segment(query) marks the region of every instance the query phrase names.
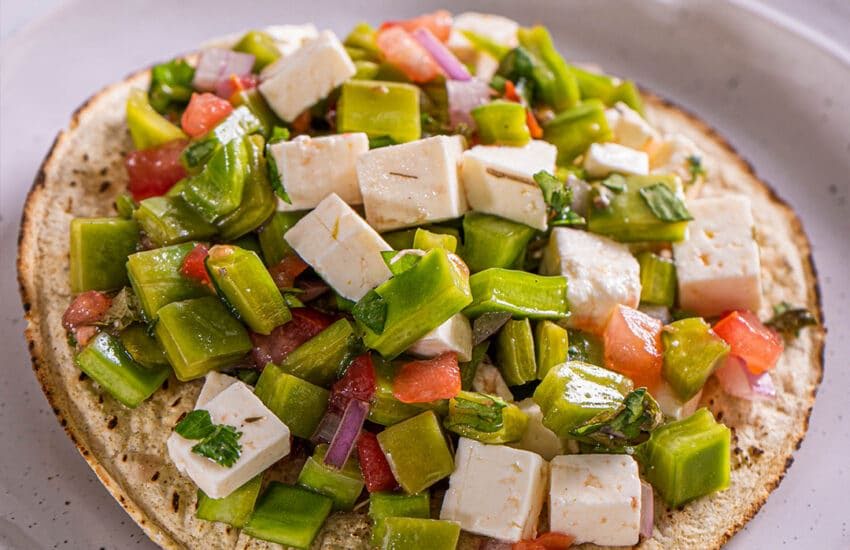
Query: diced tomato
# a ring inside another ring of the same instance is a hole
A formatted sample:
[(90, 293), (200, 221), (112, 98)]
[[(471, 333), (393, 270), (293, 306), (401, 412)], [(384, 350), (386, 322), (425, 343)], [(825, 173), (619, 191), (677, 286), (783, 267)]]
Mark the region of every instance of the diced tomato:
[(619, 372), (631, 378), (636, 387), (654, 388), (661, 379), (662, 357), (661, 333), (663, 326), (662, 322), (642, 312), (619, 304), (612, 313), (604, 330), (604, 360), (606, 368)]
[(393, 395), (400, 401), (407, 403), (423, 403), (441, 399), (447, 399), (455, 396), (461, 391), (461, 383), (460, 372), (456, 353), (448, 352), (431, 359), (411, 361), (402, 366), (396, 375), (393, 382)]
[(83, 326), (78, 326), (73, 329), (73, 333), (78, 345), (82, 347), (86, 346), (93, 337), (98, 334), (99, 330), (98, 326), (88, 325), (81, 325)]
[(293, 120), (292, 125), (293, 132), (296, 134), (302, 134), (308, 132), (309, 129), (312, 122), (312, 115), (309, 108), (301, 113)]
[(102, 292), (93, 290), (84, 292), (76, 296), (64, 313), (62, 319), (63, 327), (69, 330), (79, 326), (94, 324), (101, 320), (109, 309), (112, 301), (108, 295)]
[(356, 358), (347, 369), (344, 375), (333, 385), (329, 402), (329, 408), (336, 410), (343, 411), (351, 399), (356, 399), (366, 402), (371, 402), (374, 397), (377, 382), (375, 369), (369, 353), (364, 353)]
[(411, 19), (399, 21), (390, 21), (386, 22), (381, 25), (381, 30), (393, 27), (400, 27), (409, 32), (412, 32), (417, 29), (423, 27), (431, 31), (440, 41), (445, 42), (449, 39), (453, 22), (451, 13), (445, 10), (439, 10), (432, 13), (421, 15)]
[(233, 111), (233, 106), (227, 101), (211, 93), (193, 93), (189, 103), (181, 118), (181, 128), (192, 137), (197, 137), (205, 134), (213, 128)]
[(385, 455), (382, 450), (374, 433), (364, 430), (360, 434), (357, 445), (357, 450), (360, 467), (367, 489), (370, 493), (374, 492), (394, 490), (398, 485)]
[(534, 139), (541, 139), (543, 136), (543, 129), (539, 124), (531, 109), (527, 107), (526, 112), (527, 113), (526, 120), (530, 132), (530, 136)]
[(729, 344), (731, 354), (738, 356), (746, 362), (748, 370), (754, 374), (761, 374), (774, 368), (784, 349), (782, 338), (775, 332), (761, 323), (754, 313), (747, 311), (734, 311), (717, 322), (713, 328), (716, 334)]
[(216, 83), (215, 90), (215, 95), (221, 98), (229, 101), (236, 92), (254, 88), (258, 85), (259, 80), (257, 75), (251, 74), (240, 76), (234, 74), (222, 79)]
[(197, 244), (184, 258), (180, 271), (184, 276), (206, 285), (211, 285), (211, 281), (205, 265), (205, 261), (209, 251), (208, 247), (203, 244)]
[(522, 102), (521, 98), (517, 92), (514, 83), (509, 80), (505, 80), (505, 87), (504, 98), (509, 101), (520, 103)]
[(292, 254), (286, 256), (277, 264), (268, 269), (277, 287), (281, 289), (293, 288), (295, 279), (309, 267), (307, 263), (302, 260), (299, 256)]
[(262, 368), (269, 363), (279, 364), (288, 354), (305, 342), (315, 336), (334, 322), (335, 318), (331, 316), (310, 308), (297, 308), (291, 310), (292, 319), (285, 324), (277, 327), (268, 335), (262, 335), (251, 332), (251, 338), (254, 345), (252, 352), (252, 358), (257, 368)]
[(532, 540), (521, 541), (514, 544), (512, 550), (565, 550), (569, 548), (574, 540), (572, 536), (566, 534), (553, 532), (549, 532), (543, 534)]
[(389, 63), (397, 67), (409, 78), (413, 81), (419, 83), (429, 82), (442, 73), (442, 69), (424, 48), (403, 28), (399, 26), (391, 26), (378, 32), (376, 41), (379, 48)]
[(129, 178), (128, 188), (134, 199), (138, 201), (151, 197), (164, 195), (176, 183), (186, 176), (186, 171), (180, 160), (180, 156), (186, 145), (186, 140), (176, 140), (157, 147), (145, 150), (133, 151), (126, 156), (125, 165)]

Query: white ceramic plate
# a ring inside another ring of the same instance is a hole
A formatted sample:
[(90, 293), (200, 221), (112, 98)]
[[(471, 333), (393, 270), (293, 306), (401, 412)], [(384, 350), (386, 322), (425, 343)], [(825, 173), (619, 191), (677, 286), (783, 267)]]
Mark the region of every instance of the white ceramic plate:
[[(671, 1), (626, 1), (562, 2), (535, 0), (491, 2), (453, 2), (452, 11), (472, 9), (506, 14), (524, 23), (544, 22), (553, 32), (561, 50), (569, 59), (603, 64), (610, 72), (633, 78), (704, 118), (726, 136), (801, 216), (814, 246), (828, 327), (825, 377), (812, 415), (810, 431), (783, 483), (753, 521), (728, 546), (732, 548), (777, 548), (784, 544), (808, 548), (850, 548), (847, 506), (850, 483), (850, 413), (848, 409), (850, 338), (848, 283), (850, 244), (850, 56), (812, 34), (789, 28), (786, 22), (743, 2)], [(68, 3), (4, 44), (0, 66), (2, 205), (2, 316), (4, 380), (0, 384), (0, 548), (120, 548), (153, 546), (97, 481), (56, 422), (29, 368), (14, 278), (15, 239), (22, 201), (40, 162), (58, 129), (66, 125), (72, 111), (98, 88), (156, 60), (190, 50), (205, 39), (254, 26), (312, 21), (343, 34), (359, 19), (373, 22), (414, 15), (440, 6), (436, 2), (363, 0), (291, 2), (281, 1), (185, 0), (170, 3), (95, 1)]]

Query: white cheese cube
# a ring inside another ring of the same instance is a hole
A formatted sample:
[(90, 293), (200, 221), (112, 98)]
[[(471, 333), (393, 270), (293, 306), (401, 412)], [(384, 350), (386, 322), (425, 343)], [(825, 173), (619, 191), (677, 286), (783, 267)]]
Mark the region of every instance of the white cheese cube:
[[(519, 26), (517, 22), (503, 16), (473, 12), (465, 12), (454, 17), (452, 29), (447, 45), (458, 58), (465, 62), (473, 62), (479, 53), (470, 41), (460, 31), (470, 31), (478, 35), (489, 39), (498, 44), (510, 49), (518, 45), (517, 33)], [(486, 54), (481, 54), (485, 56), (493, 58)]]
[(290, 432), (287, 426), (271, 411), (266, 407), (247, 385), (237, 381), (205, 404), (202, 408), (209, 412), (213, 423), (232, 426), (243, 434), (239, 439), (241, 453), (237, 461), (230, 467), (223, 466), (191, 450), (199, 441), (186, 439), (174, 432), (167, 441), (168, 452), (177, 469), (192, 479), (199, 488), (212, 498), (221, 498), (225, 497), (282, 458), (290, 453)]
[(647, 175), (649, 171), (649, 158), (647, 153), (614, 143), (593, 143), (585, 154), (584, 167), (590, 177), (602, 178), (614, 173), (629, 175)]
[(545, 461), (537, 454), (500, 445), (488, 445), (466, 438), (460, 438), (455, 459), (455, 470), (449, 480), (450, 486), (445, 495), (439, 519), (457, 521), (465, 531), (505, 541), (513, 542), (534, 537), (545, 494), (547, 469)]
[(641, 115), (622, 102), (618, 102), (613, 107), (606, 110), (605, 115), (609, 125), (614, 135), (614, 142), (633, 149), (641, 150), (648, 146), (653, 139), (658, 139), (658, 134)]
[(664, 415), (675, 420), (680, 420), (689, 416), (695, 412), (699, 405), (702, 394), (702, 389), (693, 397), (686, 402), (681, 401), (675, 393), (669, 383), (663, 381), (655, 387), (651, 393), (657, 402), (661, 410)]
[(240, 381), (236, 378), (216, 371), (210, 371), (205, 377), (205, 381), (195, 403), (195, 409), (204, 408), (202, 407), (224, 390)]
[(357, 181), (356, 164), (357, 156), (369, 150), (368, 136), (364, 133), (349, 133), (312, 138), (302, 135), (291, 140), (277, 143), (270, 146), (270, 151), (274, 159), (283, 184), (291, 200), (291, 204), (280, 201), (280, 210), (305, 210), (313, 208), (326, 197), (335, 192), (343, 201), (351, 205), (362, 204), (362, 199)]
[(336, 195), (332, 193), (318, 204), (316, 208), (301, 219), (283, 237), (305, 262), (309, 264), (335, 291), (347, 299), (357, 301), (369, 291), (390, 278), (391, 274), (380, 253), (392, 249), (355, 211)]
[(541, 190), (532, 176), (543, 169), (554, 174), (557, 151), (556, 147), (543, 141), (534, 140), (524, 147), (476, 146), (464, 152), (461, 170), (463, 182), (471, 209), (523, 223), (540, 230), (547, 229), (547, 207)]
[(517, 403), (518, 407), (529, 417), (528, 425), (520, 441), (511, 445), (516, 448), (522, 449), (536, 453), (546, 460), (551, 460), (558, 455), (564, 454), (565, 450), (563, 443), (559, 437), (542, 423), (543, 415), (542, 411), (532, 398), (527, 398)]
[(360, 156), (357, 162), (357, 173), (367, 220), (371, 226), (380, 232), (460, 217), (467, 211), (467, 202), (458, 175), (458, 167), (464, 144), (462, 136), (435, 136), (411, 142), (372, 150)]
[(508, 402), (513, 402), (514, 398), (499, 369), (492, 365), (483, 362), (477, 367), (472, 384), (473, 390), (478, 392), (497, 396)]
[(576, 229), (557, 227), (552, 231), (549, 242), (544, 250), (540, 271), (543, 275), (564, 275), (568, 282), (567, 289), (571, 315), (568, 321), (569, 326), (597, 333), (601, 333), (611, 313), (617, 304), (637, 308), (640, 298), (641, 290), (639, 264), (626, 246), (605, 237)]
[(266, 72), (258, 88), (273, 111), (284, 121), (291, 122), (303, 111), (325, 97), (335, 88), (353, 76), (357, 72), (354, 65), (338, 38), (331, 31), (323, 31), (317, 38), (309, 42), (290, 55), (282, 58), (276, 62), (273, 71)]
[(411, 354), (427, 358), (434, 357), (447, 352), (456, 352), (459, 363), (471, 360), (472, 346), (472, 329), (469, 321), (462, 313), (457, 313), (413, 344), (408, 350)]
[(550, 504), (550, 527), (552, 531), (566, 533), (575, 537), (574, 544), (591, 543), (603, 546), (632, 546), (639, 542), (641, 502), (641, 487), (637, 463), (630, 455), (586, 454), (582, 455), (564, 455), (556, 457), (551, 461)]
[(761, 285), (759, 251), (753, 236), (753, 220), (749, 198), (739, 195), (726, 195), (722, 197), (703, 198), (689, 201), (686, 206), (694, 219), (689, 225), (687, 239), (673, 244), (673, 250), (677, 271), (680, 308), (705, 317), (716, 315), (728, 310), (743, 309), (758, 311), (761, 304)]
[[(276, 25), (268, 26), (263, 30), (271, 36), (283, 57), (289, 56), (305, 44), (318, 37), (319, 33), (316, 27), (311, 23), (299, 25)], [(264, 68), (264, 71), (276, 63), (277, 61)]]
[(650, 166), (652, 174), (674, 174), (679, 176), (684, 183), (692, 184), (696, 183), (701, 179), (701, 175), (694, 173), (694, 162), (699, 163), (704, 171), (711, 169), (706, 166), (706, 159), (703, 153), (691, 139), (681, 134), (673, 134), (665, 135), (663, 139), (654, 140), (650, 148)]

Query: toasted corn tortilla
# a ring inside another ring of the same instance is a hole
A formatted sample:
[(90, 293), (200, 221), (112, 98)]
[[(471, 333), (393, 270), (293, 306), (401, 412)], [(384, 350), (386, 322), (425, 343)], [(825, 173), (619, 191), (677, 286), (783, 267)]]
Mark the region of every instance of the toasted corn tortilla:
[[(244, 535), (231, 526), (195, 519), (196, 489), (192, 481), (178, 473), (167, 455), (165, 441), (180, 417), (192, 408), (202, 382), (179, 383), (172, 377), (146, 402), (132, 411), (111, 398), (77, 369), (60, 318), (72, 298), (68, 283), (69, 255), (68, 225), (73, 217), (115, 216), (114, 199), (128, 184), (123, 162), (124, 155), (133, 149), (125, 121), (125, 102), (131, 87), (147, 88), (150, 72), (144, 71), (97, 93), (76, 111), (67, 130), (60, 132), (38, 173), (25, 204), (20, 229), (18, 272), (32, 367), (57, 418), (105, 487), (154, 542), (165, 548), (280, 548)], [(784, 476), (804, 436), (818, 383), (822, 376), (823, 329), (805, 329), (799, 338), (789, 343), (773, 375), (779, 396), (773, 401), (748, 402), (724, 395), (713, 378), (704, 389), (702, 403), (733, 430), (733, 467), (730, 489), (692, 502), (680, 510), (670, 510), (656, 497), (655, 533), (640, 548), (718, 548), (753, 517)], [(744, 193), (752, 199), (756, 238), (760, 246), (764, 299), (762, 318), (770, 314), (770, 305), (782, 301), (805, 306), (821, 318), (817, 281), (808, 241), (798, 218), (754, 173), (751, 167), (715, 132), (697, 118), (648, 93), (645, 98), (649, 121), (662, 132), (686, 134), (705, 152), (711, 171), (699, 194)], [(314, 542), (313, 548), (368, 548), (369, 524), (362, 510), (332, 515)], [(290, 457), (275, 467), (269, 477), (293, 483), (305, 458), (304, 449), (296, 449)], [(460, 548), (477, 548), (483, 538), (463, 533)], [(432, 499), (436, 518), (442, 491), (436, 490)]]

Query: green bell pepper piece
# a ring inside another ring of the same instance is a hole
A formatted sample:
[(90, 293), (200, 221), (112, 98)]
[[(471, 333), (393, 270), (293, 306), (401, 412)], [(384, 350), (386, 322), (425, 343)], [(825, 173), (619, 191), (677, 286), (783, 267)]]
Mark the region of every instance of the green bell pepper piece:
[(472, 348), (471, 360), (467, 362), (459, 363), (459, 367), (461, 372), (461, 386), (463, 390), (471, 390), (475, 375), (479, 366), (483, 360), (488, 350), (490, 344), (490, 340), (484, 340)]
[(263, 255), (266, 265), (271, 266), (276, 265), (287, 256), (293, 254), (294, 251), (284, 238), (285, 233), (295, 225), (307, 212), (304, 211), (300, 212), (275, 212), (271, 218), (258, 230), (258, 236)]
[(251, 145), (251, 141), (244, 139), (234, 139), (218, 149), (203, 169), (201, 173), (187, 179), (181, 195), (204, 219), (211, 223), (219, 222), (228, 215), (236, 211), (242, 202), (249, 165), (248, 149)]
[(215, 499), (206, 495), (202, 490), (198, 489), (196, 517), (200, 519), (225, 523), (241, 529), (249, 520), (254, 509), (255, 504), (261, 488), (263, 475), (259, 474), (224, 498)]
[(233, 240), (230, 244), (236, 247), (252, 252), (262, 259), (262, 250), (256, 234), (252, 233), (248, 233)]
[(330, 498), (299, 487), (290, 486), (277, 482), (272, 482), (261, 497), (250, 519), (243, 529), (244, 533), (256, 538), (306, 550), (312, 543), (330, 513), (333, 504)]
[(298, 485), (317, 493), (330, 497), (333, 501), (333, 509), (347, 511), (353, 508), (364, 487), (364, 483), (361, 473), (359, 463), (354, 452), (348, 459), (342, 469), (337, 469), (324, 463), (324, 459), (328, 448), (328, 444), (320, 444), (315, 449), (313, 456), (309, 457), (302, 468), (297, 480)]
[(219, 149), (230, 142), (259, 131), (263, 128), (263, 123), (246, 104), (234, 109), (227, 117), (204, 136), (191, 142), (181, 154), (181, 161), (190, 173), (197, 173), (214, 155)]
[(396, 479), (404, 490), (409, 494), (418, 493), (451, 474), (454, 469), (453, 457), (450, 451), (436, 415), (433, 411), (425, 411), (416, 416), (389, 427), (377, 435), (377, 439), (388, 461)]
[(376, 392), (368, 416), (369, 421), (385, 426), (390, 426), (414, 416), (422, 412), (422, 408), (414, 404), (403, 403), (394, 397), (392, 382), (396, 369), (390, 361), (383, 360), (377, 356), (373, 361), (376, 374)]
[(655, 430), (648, 441), (643, 444), (636, 455), (643, 464), (645, 477), (671, 508), (678, 507), (694, 499), (728, 487), (730, 476), (730, 455), (731, 433), (728, 427), (716, 422), (711, 412), (704, 407), (685, 419), (669, 423)]
[(568, 361), (569, 340), (568, 331), (562, 327), (548, 320), (544, 320), (537, 323), (535, 329), (535, 345), (537, 364), (537, 378), (542, 380), (551, 368)]
[(352, 80), (343, 84), (337, 107), (337, 131), (341, 133), (350, 132), (364, 132), (371, 138), (388, 136), (396, 143), (402, 143), (419, 139), (421, 135), (419, 88), (409, 84), (372, 80)]
[(206, 268), (215, 287), (237, 317), (247, 324), (255, 332), (267, 335), (276, 327), (284, 324), (292, 318), (281, 293), (276, 286), (269, 272), (255, 253), (228, 245), (216, 245), (211, 248), (206, 259)]
[(383, 536), (380, 546), (381, 550), (404, 550), (418, 548), (426, 548), (430, 550), (454, 550), (457, 546), (460, 534), (460, 525), (454, 521), (401, 517), (389, 517), (382, 520), (383, 528)]
[(135, 201), (129, 193), (125, 192), (118, 195), (115, 200), (115, 208), (120, 218), (127, 220), (133, 220), (133, 214), (138, 206)]
[(263, 31), (251, 30), (244, 35), (233, 47), (234, 51), (255, 55), (255, 62), (251, 71), (258, 73), (265, 67), (281, 57), (281, 53), (272, 37), (267, 33)]
[(323, 387), (329, 386), (336, 378), (338, 370), (349, 352), (354, 335), (354, 330), (350, 322), (345, 319), (340, 319), (287, 355), (280, 365), (283, 371)]
[(256, 88), (251, 88), (234, 93), (230, 100), (235, 107), (244, 106), (248, 108), (252, 114), (256, 117), (259, 122), (259, 126), (258, 131), (264, 138), (269, 139), (274, 128), (282, 126), (283, 122), (276, 116), (260, 93)]
[(636, 84), (630, 80), (625, 80), (616, 89), (612, 98), (612, 104), (619, 102), (623, 102), (644, 117), (645, 113), (642, 96)]
[(395, 251), (410, 249), (414, 248), (414, 241), (417, 228), (411, 229), (404, 229), (381, 234), (381, 236)]
[(417, 228), (414, 235), (413, 248), (424, 250), (430, 250), (436, 248), (441, 248), (451, 253), (455, 252), (457, 248), (457, 237), (449, 233), (438, 233), (426, 230), (421, 228)]
[(519, 441), (522, 437), (528, 425), (528, 416), (515, 405), (507, 403), (497, 396), (487, 395), (475, 392), (461, 391), (458, 395), (450, 399), (448, 414), (444, 421), (444, 428), (461, 436), (490, 444), (501, 444)]
[(245, 356), (254, 347), (244, 326), (232, 316), (218, 298), (210, 296), (171, 303), (159, 309), (155, 332), (179, 380), (186, 381), (204, 376), (208, 371), (233, 365)]
[(535, 70), (535, 82), (538, 88), (541, 99), (557, 112), (576, 106), (580, 100), (580, 93), (578, 83), (575, 76), (554, 46), (551, 36), (546, 28), (540, 25), (529, 28), (520, 28), (517, 33), (520, 45), (541, 61), (543, 66)]
[(153, 394), (165, 381), (171, 372), (168, 367), (147, 368), (135, 362), (124, 348), (119, 339), (105, 332), (100, 332), (75, 358), (76, 365), (87, 375), (118, 401), (130, 408), (135, 408)]
[(194, 240), (204, 240), (214, 236), (217, 232), (216, 227), (206, 221), (181, 197), (158, 196), (142, 200), (134, 214), (135, 219), (152, 242), (158, 246), (168, 246)]
[(417, 340), (463, 309), (472, 299), (469, 286), (468, 272), (449, 257), (448, 252), (442, 249), (433, 249), (425, 254), (414, 266), (377, 287), (374, 292), (387, 305), (383, 332), (377, 333), (358, 320), (358, 324), (364, 331), (363, 340), (367, 347), (377, 351), (386, 358), (392, 358), (400, 354)]
[(535, 356), (534, 344), (530, 322), (527, 318), (519, 320), (509, 320), (498, 333), (496, 340), (496, 361), (508, 385), (521, 385), (527, 382), (537, 379), (537, 368)]
[(568, 353), (568, 361), (578, 361), (600, 366), (604, 364), (603, 351), (603, 343), (600, 337), (593, 334), (575, 329), (568, 329), (568, 340), (569, 344)]
[(519, 103), (502, 100), (496, 100), (474, 108), (471, 113), (478, 129), (478, 134), (482, 144), (489, 145), (495, 144), (520, 147), (528, 143), (530, 139), (530, 132), (526, 122), (526, 108)]
[(168, 62), (154, 66), (151, 70), (151, 81), (148, 91), (150, 105), (159, 113), (165, 115), (170, 111), (177, 112), (188, 103), (194, 90), (192, 86), (192, 81), (196, 70), (183, 59), (175, 59)]
[(201, 297), (209, 295), (209, 290), (202, 284), (195, 280), (183, 276), (180, 270), (186, 255), (195, 247), (195, 243), (186, 243), (177, 245), (135, 253), (129, 256), (127, 263), (127, 270), (132, 287), (141, 304), (145, 318), (149, 321), (153, 321), (161, 307), (172, 302)]
[(662, 374), (677, 395), (683, 402), (687, 402), (699, 392), (709, 377), (722, 363), (730, 351), (730, 346), (712, 331), (711, 326), (698, 316), (676, 321), (664, 327), (662, 332), (663, 354), (663, 363)]
[(620, 374), (601, 367), (575, 361), (570, 361), (551, 369), (534, 392), (533, 399), (540, 407), (543, 414), (543, 424), (561, 437), (567, 437), (573, 429), (602, 412), (615, 410), (620, 406), (626, 395), (634, 388), (630, 379)]
[(255, 386), (255, 393), (260, 399), (289, 429), (293, 436), (309, 439), (315, 432), (328, 406), (329, 391), (285, 372), (279, 367), (273, 364), (267, 364)]
[(473, 298), (472, 303), (463, 311), (470, 319), (487, 312), (508, 312), (516, 316), (534, 319), (550, 319), (567, 318), (569, 309), (567, 298), (567, 279), (561, 276), (543, 276), (522, 271), (497, 268), (490, 268), (470, 276), (470, 286)]
[(70, 230), (70, 283), (73, 294), (91, 290), (113, 290), (126, 286), (129, 282), (125, 265), (128, 257), (136, 251), (139, 240), (139, 225), (134, 221), (117, 218), (76, 218), (71, 221)]
[(643, 251), (637, 257), (640, 267), (641, 293), (640, 302), (645, 303), (670, 307), (674, 306), (677, 284), (676, 269), (674, 261), (662, 257), (649, 251)]
[(376, 31), (369, 23), (361, 22), (356, 25), (345, 39), (343, 44), (347, 47), (357, 48), (367, 53), (372, 61), (378, 61), (381, 57), (381, 53), (376, 43)]
[(608, 181), (614, 178), (623, 191), (611, 192), (609, 188), (600, 184), (594, 185), (591, 192), (590, 207), (588, 215), (588, 230), (624, 242), (661, 241), (665, 242), (680, 241), (685, 238), (688, 221), (665, 221), (655, 215), (640, 191), (658, 184), (666, 185), (675, 196), (682, 195), (682, 182), (676, 175), (650, 175), (648, 176), (612, 176)]
[(576, 157), (585, 152), (592, 143), (606, 142), (614, 138), (605, 116), (605, 105), (599, 100), (591, 99), (585, 101), (578, 105), (561, 113), (544, 125), (544, 139), (558, 148), (558, 154), (557, 161), (559, 165), (567, 165), (573, 162)]
[(430, 496), (427, 490), (423, 492), (409, 495), (400, 493), (380, 492), (370, 493), (368, 515), (372, 522), (371, 543), (373, 547), (379, 547), (383, 538), (385, 531), (383, 520), (389, 517), (430, 518)]
[(576, 76), (582, 99), (599, 99), (607, 105), (611, 106), (618, 102), (622, 102), (642, 115), (644, 114), (642, 98), (638, 89), (634, 82), (629, 80), (623, 81), (615, 77), (590, 71), (574, 65), (569, 65), (570, 70)]
[(130, 91), (126, 105), (126, 112), (127, 124), (135, 147), (139, 150), (149, 149), (176, 140), (185, 140), (189, 137), (177, 126), (173, 124), (156, 111), (149, 103), (147, 94), (142, 90), (134, 88)]
[(535, 230), (529, 226), (491, 215), (472, 211), (466, 213), (463, 219), (464, 245), (461, 251), (461, 255), (471, 272), (475, 273), (492, 267), (507, 268), (513, 266), (522, 255), (531, 239), (535, 235)]
[(119, 336), (121, 343), (133, 360), (144, 367), (153, 369), (154, 368), (170, 366), (164, 352), (158, 342), (148, 331), (146, 326), (139, 324), (133, 324), (120, 332)]
[(352, 79), (361, 80), (373, 80), (378, 74), (380, 68), (378, 64), (365, 59), (359, 59), (354, 61), (356, 72)]

